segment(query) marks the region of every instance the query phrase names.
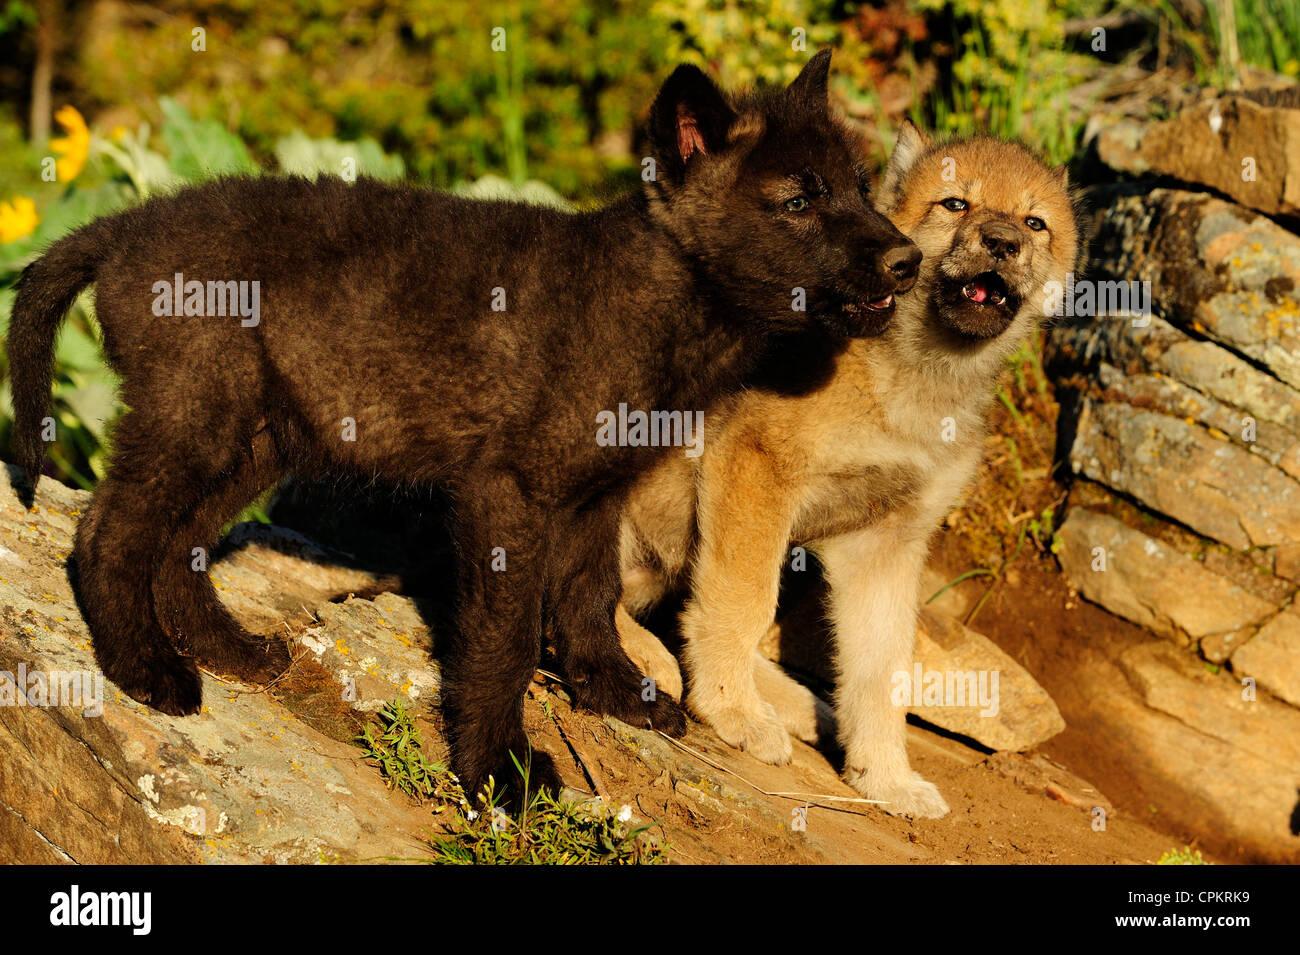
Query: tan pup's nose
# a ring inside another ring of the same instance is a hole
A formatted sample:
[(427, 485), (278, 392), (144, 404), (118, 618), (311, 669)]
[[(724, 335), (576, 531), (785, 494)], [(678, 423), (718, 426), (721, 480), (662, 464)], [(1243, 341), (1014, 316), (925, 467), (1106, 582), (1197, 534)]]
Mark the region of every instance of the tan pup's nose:
[(1014, 227), (1000, 222), (987, 222), (980, 227), (981, 240), (983, 245), (995, 259), (1001, 260), (1016, 257), (1020, 249), (1020, 235)]

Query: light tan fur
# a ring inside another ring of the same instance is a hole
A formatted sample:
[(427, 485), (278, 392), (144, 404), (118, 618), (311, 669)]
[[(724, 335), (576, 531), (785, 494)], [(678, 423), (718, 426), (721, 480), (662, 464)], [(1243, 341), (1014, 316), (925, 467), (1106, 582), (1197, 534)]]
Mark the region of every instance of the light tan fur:
[[(682, 620), (688, 708), (728, 742), (774, 764), (790, 761), (792, 735), (811, 741), (826, 723), (823, 703), (756, 649), (775, 614), (780, 575), (795, 543), (816, 552), (825, 569), (838, 678), (834, 708), (848, 783), (869, 798), (885, 800), (888, 812), (925, 816), (943, 816), (949, 808), (937, 788), (910, 769), (905, 746), (905, 708), (890, 704), (890, 678), (911, 668), (921, 573), (933, 531), (970, 482), (981, 454), (995, 378), (1009, 355), (1042, 318), (1044, 284), (1063, 281), (1078, 255), (1077, 225), (1063, 170), (1050, 170), (1020, 146), (987, 138), (932, 147), (918, 130), (906, 126), (881, 184), (881, 207), (925, 254), (917, 287), (898, 299), (896, 317), (881, 338), (855, 340), (836, 360), (835, 373), (823, 387), (799, 397), (752, 389), (706, 418), (703, 456), (670, 456), (635, 487), (625, 511), (622, 544), (625, 604), (635, 615), (649, 607), (689, 572), (690, 594)], [(986, 308), (943, 306), (942, 289), (960, 288), (965, 279), (994, 268), (1020, 303), (999, 334), (976, 339), (940, 319), (969, 309), (981, 323)], [(628, 614), (619, 615), (627, 652), (670, 694), (683, 683), (670, 654)], [(992, 233), (1014, 238), (1016, 251), (994, 259)], [(943, 204), (954, 197), (969, 206), (954, 212)], [(1031, 216), (1047, 224), (1041, 232), (1028, 227)]]

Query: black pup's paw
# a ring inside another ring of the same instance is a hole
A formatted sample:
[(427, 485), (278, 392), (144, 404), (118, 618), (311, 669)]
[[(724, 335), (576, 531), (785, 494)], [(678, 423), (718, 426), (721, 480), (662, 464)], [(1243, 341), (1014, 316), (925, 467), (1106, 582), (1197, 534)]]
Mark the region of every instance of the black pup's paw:
[(289, 667), (292, 661), (289, 649), (282, 641), (273, 639), (267, 640), (241, 636), (225, 641), (216, 651), (198, 651), (195, 655), (200, 665), (221, 676), (257, 686), (265, 686), (283, 674)]
[(574, 667), (569, 669), (569, 676), (574, 686), (579, 704), (598, 713), (612, 716), (635, 727), (656, 729), (672, 737), (682, 737), (686, 731), (686, 716), (680, 705), (668, 695), (654, 691), (652, 685), (648, 685), (640, 672), (626, 659), (620, 663), (613, 662), (589, 669)]
[(685, 736), (687, 728), (687, 718), (684, 710), (680, 704), (670, 696), (659, 694), (655, 702), (651, 703), (650, 725), (654, 728), (673, 738), (680, 738)]
[(202, 698), (201, 676), (193, 660), (176, 654), (157, 655), (146, 667), (137, 666), (125, 674), (104, 673), (128, 696), (165, 714), (173, 716), (187, 716), (199, 712)]

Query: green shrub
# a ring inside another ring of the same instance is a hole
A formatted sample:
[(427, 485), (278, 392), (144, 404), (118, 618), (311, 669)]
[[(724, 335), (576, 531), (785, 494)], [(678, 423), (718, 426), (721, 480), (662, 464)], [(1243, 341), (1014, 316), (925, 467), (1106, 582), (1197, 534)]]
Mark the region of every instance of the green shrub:
[(1097, 9), (1101, 4), (1082, 4), (1074, 0), (1050, 0), (1028, 4), (1015, 0), (918, 0), (917, 7), (931, 15), (936, 40), (952, 41), (951, 55), (940, 59), (941, 79), (913, 109), (913, 120), (943, 135), (970, 135), (983, 132), (1027, 141), (1054, 163), (1064, 163), (1073, 156), (1086, 115), (1069, 105), (1068, 92), (1098, 65), (1094, 57), (1070, 49), (1063, 30), (1067, 18), (1085, 6)]

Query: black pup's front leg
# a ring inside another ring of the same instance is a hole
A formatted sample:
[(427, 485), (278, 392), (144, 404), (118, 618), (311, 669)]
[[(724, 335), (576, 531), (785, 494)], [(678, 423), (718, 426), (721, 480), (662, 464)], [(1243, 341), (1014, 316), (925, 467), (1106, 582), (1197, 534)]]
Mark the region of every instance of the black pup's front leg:
[(617, 543), (623, 496), (611, 492), (594, 505), (574, 513), (557, 515), (551, 529), (549, 561), (552, 577), (549, 588), (548, 617), (554, 624), (558, 655), (580, 705), (639, 727), (656, 728), (671, 736), (685, 735), (686, 718), (677, 701), (655, 688), (625, 654), (616, 629), (615, 614), (622, 588)]
[(501, 476), (482, 476), (457, 493), (453, 526), (458, 556), (459, 594), (458, 626), (443, 664), (443, 705), (450, 745), (452, 767), (473, 805), (490, 775), (504, 803), (520, 808), (523, 783), (514, 764), (531, 765), (528, 784), (530, 792), (544, 786), (557, 795), (562, 785), (553, 763), (544, 752), (531, 752), (523, 727), (523, 700), (540, 658), (544, 575), (542, 567), (542, 533), (531, 524), (546, 517), (528, 506), (512, 480)]

